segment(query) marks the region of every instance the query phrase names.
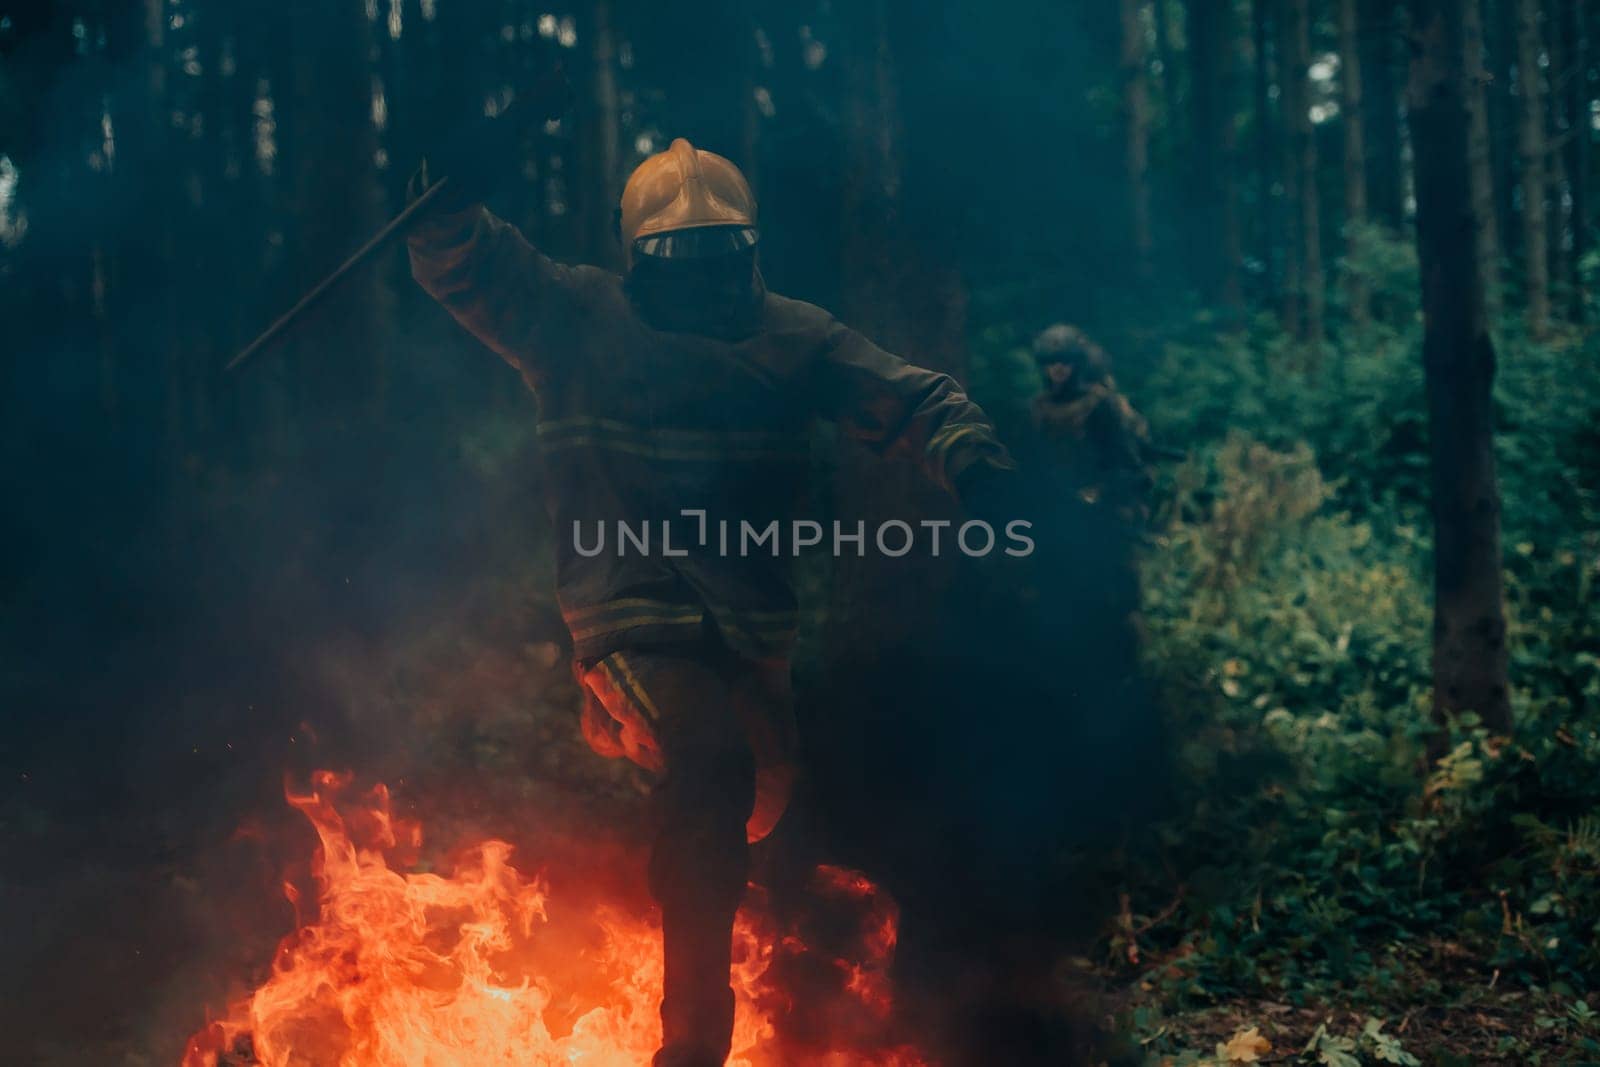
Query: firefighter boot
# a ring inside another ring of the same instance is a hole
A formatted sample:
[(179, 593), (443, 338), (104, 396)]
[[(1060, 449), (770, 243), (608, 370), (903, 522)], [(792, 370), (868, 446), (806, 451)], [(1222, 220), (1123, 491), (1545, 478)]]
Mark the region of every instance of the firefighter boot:
[(750, 743), (732, 710), (729, 689), (715, 674), (685, 665), (659, 681), (662, 733), (665, 774), (654, 795), (658, 829), (650, 861), (650, 888), (662, 911), (665, 962), (662, 1048), (655, 1058), (655, 1067), (721, 1067), (731, 1048), (734, 1002), (729, 983), (734, 917), (745, 890), (749, 859), (745, 825), (754, 804), (756, 767)]
[(663, 1046), (654, 1061), (655, 1067), (721, 1067), (730, 1051), (735, 1003), (729, 981), (734, 917), (745, 887), (748, 863), (743, 813), (737, 809), (727, 812), (717, 833), (708, 828), (688, 835), (665, 834), (651, 861), (651, 884), (662, 911), (665, 970), (662, 1006)]

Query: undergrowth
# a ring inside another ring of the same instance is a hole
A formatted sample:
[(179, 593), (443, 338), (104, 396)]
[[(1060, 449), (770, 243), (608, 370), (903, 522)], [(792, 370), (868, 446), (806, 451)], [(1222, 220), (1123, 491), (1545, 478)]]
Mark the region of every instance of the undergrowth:
[[(1499, 1062), (1600, 1063), (1600, 1025), (1590, 1007), (1600, 980), (1600, 475), (1600, 336), (1572, 330), (1535, 344), (1509, 320), (1497, 334), (1496, 451), (1501, 487), (1515, 727), (1509, 736), (1492, 735), (1470, 714), (1445, 725), (1444, 757), (1430, 761), (1431, 528), (1419, 316), (1413, 263), (1402, 245), (1372, 241), (1369, 268), (1385, 318), (1365, 327), (1347, 323), (1320, 353), (1289, 342), (1269, 316), (1223, 328), (1203, 319), (1174, 330), (1145, 375), (1126, 385), (1161, 445), (1186, 457), (1160, 465), (1153, 517), (1140, 562), (1147, 663), (1160, 688), (1173, 742), (1178, 815), (1157, 826), (1147, 847), (1128, 849), (1111, 875), (1124, 899), (1090, 962), (1141, 992), (1129, 1021), (1148, 1053), (1182, 1061), (1250, 1062), (1246, 1029), (1237, 1048), (1187, 1048), (1166, 1029), (1172, 1015), (1235, 1000), (1299, 1008), (1338, 1004), (1369, 1019), (1321, 1026), (1291, 1052), (1334, 1066), (1419, 1062), (1385, 1023), (1420, 1005), (1468, 1005), (1486, 988), (1530, 998), (1527, 1016), (1487, 1051)], [(1015, 349), (981, 358), (977, 383), (1015, 380)]]

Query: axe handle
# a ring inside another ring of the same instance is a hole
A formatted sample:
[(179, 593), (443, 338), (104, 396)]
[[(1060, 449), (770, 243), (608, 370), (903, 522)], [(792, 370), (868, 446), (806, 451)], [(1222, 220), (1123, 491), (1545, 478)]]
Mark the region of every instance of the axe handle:
[(226, 364), (227, 370), (233, 370), (276, 339), (305, 311), (318, 302), (340, 282), (396, 235), (402, 232), (432, 204), (450, 181), (445, 177), (436, 182), (369, 239), (342, 264), (306, 294)]

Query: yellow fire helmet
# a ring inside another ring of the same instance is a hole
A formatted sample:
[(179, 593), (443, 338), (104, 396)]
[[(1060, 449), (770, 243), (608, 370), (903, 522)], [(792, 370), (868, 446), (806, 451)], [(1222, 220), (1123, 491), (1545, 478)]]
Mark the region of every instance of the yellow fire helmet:
[(620, 231), (626, 263), (631, 266), (636, 255), (687, 258), (715, 255), (750, 247), (757, 240), (755, 199), (744, 176), (732, 162), (717, 154), (694, 148), (686, 139), (678, 138), (664, 151), (652, 155), (635, 169), (622, 192)]

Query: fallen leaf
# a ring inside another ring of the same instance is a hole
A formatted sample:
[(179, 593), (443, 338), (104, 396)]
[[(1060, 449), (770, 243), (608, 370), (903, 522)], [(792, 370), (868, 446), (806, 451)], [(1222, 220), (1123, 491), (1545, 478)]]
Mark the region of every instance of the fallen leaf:
[(1254, 1026), (1236, 1032), (1227, 1043), (1217, 1045), (1217, 1057), (1228, 1063), (1253, 1063), (1258, 1061), (1261, 1056), (1271, 1051), (1271, 1042), (1259, 1033), (1259, 1028)]

